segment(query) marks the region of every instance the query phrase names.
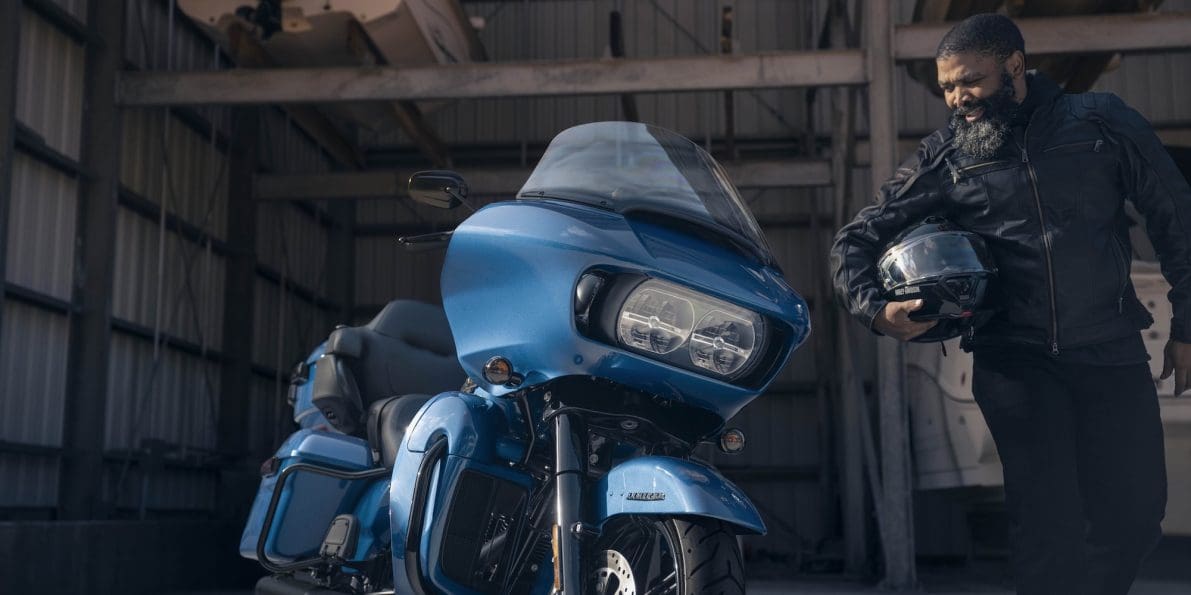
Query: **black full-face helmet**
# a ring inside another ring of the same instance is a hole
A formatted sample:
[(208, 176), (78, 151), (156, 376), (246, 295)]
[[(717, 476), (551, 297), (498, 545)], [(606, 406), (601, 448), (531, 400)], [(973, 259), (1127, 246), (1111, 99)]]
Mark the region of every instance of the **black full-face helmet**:
[(895, 301), (923, 300), (923, 306), (909, 317), (918, 321), (939, 320), (938, 324), (912, 341), (935, 342), (954, 338), (983, 323), (991, 312), (982, 308), (989, 284), (996, 278), (996, 268), (982, 238), (941, 218), (932, 217), (903, 231), (887, 248), (877, 262), (886, 300)]

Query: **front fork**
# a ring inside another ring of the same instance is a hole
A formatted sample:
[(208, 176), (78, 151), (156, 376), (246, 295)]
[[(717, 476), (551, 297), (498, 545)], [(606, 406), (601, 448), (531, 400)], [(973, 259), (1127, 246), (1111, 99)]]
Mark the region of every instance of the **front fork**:
[(584, 452), (585, 434), (581, 432), (582, 423), (571, 415), (563, 413), (554, 417), (555, 446), (556, 523), (553, 529), (554, 556), (555, 560), (554, 593), (561, 595), (578, 595), (582, 594), (581, 523), (582, 485), (586, 471)]

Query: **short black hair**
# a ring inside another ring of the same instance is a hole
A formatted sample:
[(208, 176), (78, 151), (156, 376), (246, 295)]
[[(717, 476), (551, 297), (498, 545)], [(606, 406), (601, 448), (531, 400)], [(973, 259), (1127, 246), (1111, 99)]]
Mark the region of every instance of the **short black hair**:
[(1002, 62), (1008, 58), (1016, 51), (1025, 52), (1024, 38), (1016, 24), (1008, 17), (994, 13), (984, 13), (971, 16), (957, 24), (943, 37), (936, 51), (936, 59), (943, 59), (959, 53), (972, 53), (992, 56)]

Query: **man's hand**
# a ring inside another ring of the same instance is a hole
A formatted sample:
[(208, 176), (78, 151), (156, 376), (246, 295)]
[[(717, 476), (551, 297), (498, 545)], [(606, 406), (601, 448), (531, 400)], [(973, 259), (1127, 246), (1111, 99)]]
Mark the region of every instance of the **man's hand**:
[[(909, 314), (920, 309), (923, 305), (922, 299), (902, 302), (889, 302), (873, 321), (873, 327), (881, 333), (902, 341), (908, 341), (925, 333), (936, 325), (937, 321), (920, 322), (909, 319)], [(1191, 373), (1191, 345), (1185, 345), (1188, 349), (1188, 366), (1184, 369), (1184, 373)]]
[(1186, 390), (1191, 387), (1191, 344), (1181, 342), (1170, 339), (1164, 349), (1164, 360), (1163, 369), (1160, 379), (1165, 379), (1174, 374), (1175, 386), (1174, 396), (1179, 397)]

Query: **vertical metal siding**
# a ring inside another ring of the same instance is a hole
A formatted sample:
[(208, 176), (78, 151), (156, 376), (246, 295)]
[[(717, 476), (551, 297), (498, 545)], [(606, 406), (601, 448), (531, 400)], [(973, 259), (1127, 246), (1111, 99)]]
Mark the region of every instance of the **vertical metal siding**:
[(320, 294), (325, 293), (327, 232), (319, 220), (287, 203), (273, 202), (260, 204), (258, 215), (257, 252), (259, 261), (279, 273), (284, 273), (288, 280)]
[(356, 280), (356, 303), (363, 305), (380, 305), (397, 298), (414, 299), (430, 303), (442, 303), (439, 279), (445, 252), (433, 251), (412, 253), (402, 250), (392, 237), (383, 236), (357, 239)]
[[(67, 351), (68, 323), (66, 316), (7, 300), (3, 304), (3, 325), (0, 329), (0, 440), (49, 446), (62, 446), (62, 418), (64, 406)], [(0, 484), (6, 487), (0, 491), (0, 506), (53, 506), (57, 503), (58, 465), (56, 459), (14, 455), (0, 457)]]
[[(116, 258), (113, 287), (113, 316), (150, 328), (154, 326), (160, 308), (163, 331), (196, 344), (218, 349), (221, 341), (225, 264), (222, 257), (208, 252), (201, 246), (171, 233), (166, 233), (164, 277), (162, 291), (162, 304), (157, 301), (157, 266), (159, 234), (156, 223), (123, 208), (117, 213), (117, 235)], [(188, 273), (190, 284), (186, 283)]]
[(253, 362), (264, 367), (279, 370), (283, 381), (287, 381), (290, 367), (307, 355), (330, 331), (330, 317), (315, 306), (291, 294), (283, 295), (279, 286), (263, 279), (258, 279), (255, 291), (256, 306), (254, 323)]
[(166, 347), (162, 348), (160, 361), (155, 367), (152, 342), (118, 333), (113, 335), (106, 426), (105, 448), (114, 450), (135, 449), (140, 446), (141, 440), (151, 438), (186, 447), (215, 449), (219, 377), (220, 373), (218, 365)]
[(42, 137), (48, 146), (72, 158), (79, 158), (80, 126), (82, 114), (82, 98), (84, 51), (72, 39), (29, 9), (24, 9), (22, 13), (16, 118)]
[(8, 239), (6, 272), (7, 280), (27, 288), (67, 301), (71, 298), (77, 194), (77, 181), (19, 151), (14, 154), (11, 202), (8, 225)]
[(60, 422), (63, 411), (67, 349), (68, 324), (65, 316), (8, 300), (4, 305), (4, 322), (1, 346), (4, 357), (0, 359), (0, 395), (0, 439), (17, 442), (53, 446), (61, 445), (62, 431)]
[[(187, 17), (179, 10), (175, 10), (174, 16), (176, 20), (171, 28), (168, 3), (155, 0), (129, 0), (125, 15), (125, 32), (124, 47), (125, 59), (135, 68), (145, 70), (210, 70), (220, 68), (224, 63), (216, 46), (208, 39), (195, 31), (183, 20)], [(232, 109), (220, 105), (196, 108), (199, 113), (210, 122), (214, 122), (220, 133), (230, 136)], [(172, 47), (169, 42), (172, 34), (174, 43)]]
[[(1177, 125), (1186, 126), (1191, 120), (1191, 104), (1184, 99), (1191, 91), (1191, 51), (1169, 53), (1128, 55), (1123, 57), (1119, 68), (1100, 77), (1092, 90), (1114, 93), (1156, 125)], [(1191, 10), (1190, 6), (1183, 10)]]
[(165, 201), (169, 213), (177, 215), (189, 223), (221, 239), (226, 237), (227, 156), (213, 144), (210, 134), (200, 135), (176, 118), (170, 118), (167, 135), (166, 112), (159, 109), (130, 109), (124, 113), (121, 170), (121, 182), (132, 191), (158, 205)]

